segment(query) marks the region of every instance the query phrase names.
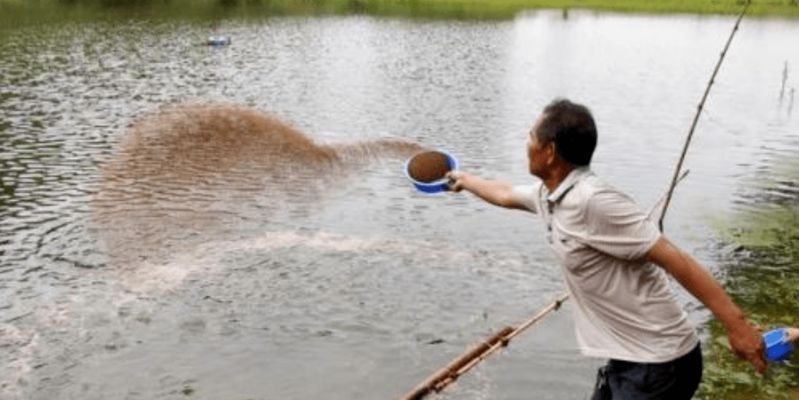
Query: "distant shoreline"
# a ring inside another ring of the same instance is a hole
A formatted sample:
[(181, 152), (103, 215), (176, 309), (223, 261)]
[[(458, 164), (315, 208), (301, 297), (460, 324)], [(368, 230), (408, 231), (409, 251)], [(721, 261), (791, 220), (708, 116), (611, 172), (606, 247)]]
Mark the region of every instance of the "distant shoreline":
[[(520, 12), (539, 9), (560, 9), (567, 16), (570, 9), (631, 13), (663, 14), (732, 15), (739, 13), (743, 6), (743, 0), (501, 0), (254, 0), (125, 0), (0, 0), (0, 20), (7, 20), (16, 25), (44, 20), (65, 19), (91, 19), (119, 15), (147, 18), (176, 18), (180, 19), (249, 17), (253, 18), (284, 15), (339, 15), (358, 14), (429, 19), (499, 20), (512, 18)], [(747, 15), (753, 17), (778, 17), (799, 19), (799, 0), (764, 0), (752, 2)]]

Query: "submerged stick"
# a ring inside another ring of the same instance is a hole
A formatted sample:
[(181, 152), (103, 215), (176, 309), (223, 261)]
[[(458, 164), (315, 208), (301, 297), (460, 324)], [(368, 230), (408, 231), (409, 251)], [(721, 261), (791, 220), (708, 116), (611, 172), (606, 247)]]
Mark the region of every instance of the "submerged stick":
[(708, 96), (712, 85), (729, 48), (733, 38), (739, 27), (741, 21), (752, 1), (748, 1), (739, 15), (722, 52), (707, 85), (694, 117), (688, 134), (680, 157), (675, 169), (669, 189), (658, 223), (659, 228), (662, 233), (663, 229), (663, 221), (672, 197), (674, 188), (678, 180), (687, 151), (706, 100)]
[(784, 96), (785, 90), (785, 86), (787, 81), (788, 75), (788, 64), (787, 59), (784, 64), (784, 68), (782, 74), (782, 81), (779, 99), (781, 103), (782, 101)]

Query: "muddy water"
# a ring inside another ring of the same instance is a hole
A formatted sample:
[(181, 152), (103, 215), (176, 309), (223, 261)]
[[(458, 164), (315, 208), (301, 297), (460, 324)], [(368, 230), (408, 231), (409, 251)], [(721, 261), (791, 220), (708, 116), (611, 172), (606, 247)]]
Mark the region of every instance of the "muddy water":
[[(616, 16), (610, 14), (543, 12), (501, 22), (418, 22), (359, 17), (225, 21), (222, 28), (234, 37), (233, 46), (213, 49), (195, 45), (207, 36), (206, 25), (143, 22), (75, 24), (3, 30), (0, 51), (0, 389), (1, 399), (238, 399), (391, 398), (407, 390), (475, 340), (507, 324), (521, 321), (557, 295), (563, 286), (535, 221), (521, 213), (491, 209), (465, 195), (427, 196), (414, 193), (401, 170), (402, 162), (419, 147), (443, 148), (458, 156), (464, 170), (525, 183), (524, 136), (540, 108), (556, 95), (587, 102), (597, 116), (601, 136), (594, 168), (648, 206), (662, 195), (698, 98), (732, 22), (729, 18)], [(792, 68), (799, 63), (792, 41), (799, 33), (797, 23), (775, 20), (746, 21), (721, 72), (688, 158), (691, 173), (678, 191), (666, 227), (670, 235), (714, 268), (710, 221), (728, 211), (756, 207), (751, 180), (776, 167), (772, 161), (798, 151), (796, 112), (787, 94), (779, 98), (784, 62), (791, 66), (786, 85), (799, 86)], [(568, 312), (559, 312), (445, 394), (442, 398), (581, 399), (589, 393), (597, 361), (584, 359), (576, 352)], [(705, 317), (693, 302), (682, 297), (694, 321)], [(795, 184), (778, 185), (780, 196), (797, 196)]]

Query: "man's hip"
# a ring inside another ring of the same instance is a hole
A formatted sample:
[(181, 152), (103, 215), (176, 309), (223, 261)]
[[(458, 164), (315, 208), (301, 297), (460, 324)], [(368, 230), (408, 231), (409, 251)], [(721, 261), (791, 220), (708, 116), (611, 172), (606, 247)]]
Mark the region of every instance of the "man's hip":
[(595, 389), (591, 400), (687, 400), (691, 398), (698, 387), (702, 374), (702, 358), (700, 345), (698, 344), (692, 351), (672, 361), (661, 363), (640, 363), (617, 360), (611, 360), (604, 366), (599, 369)]

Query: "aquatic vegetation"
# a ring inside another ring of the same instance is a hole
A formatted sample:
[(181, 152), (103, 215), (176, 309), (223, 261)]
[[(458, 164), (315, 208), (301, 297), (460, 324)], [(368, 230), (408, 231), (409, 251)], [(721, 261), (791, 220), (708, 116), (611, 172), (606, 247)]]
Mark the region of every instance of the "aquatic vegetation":
[[(769, 196), (770, 190), (760, 192), (761, 201), (757, 202), (757, 209), (738, 212), (727, 224), (716, 223), (728, 253), (722, 261), (726, 274), (723, 278), (726, 288), (735, 300), (764, 331), (779, 326), (799, 325), (799, 201), (794, 190), (783, 191), (783, 196)], [(708, 324), (711, 337), (706, 346), (705, 357), (705, 372), (699, 398), (710, 399), (797, 399), (796, 389), (799, 385), (799, 365), (785, 364), (771, 364), (769, 372), (761, 380), (753, 374), (749, 365), (736, 359), (729, 350), (723, 330), (715, 321)], [(772, 188), (781, 180), (777, 179), (767, 183)], [(798, 359), (795, 353), (792, 360)]]

